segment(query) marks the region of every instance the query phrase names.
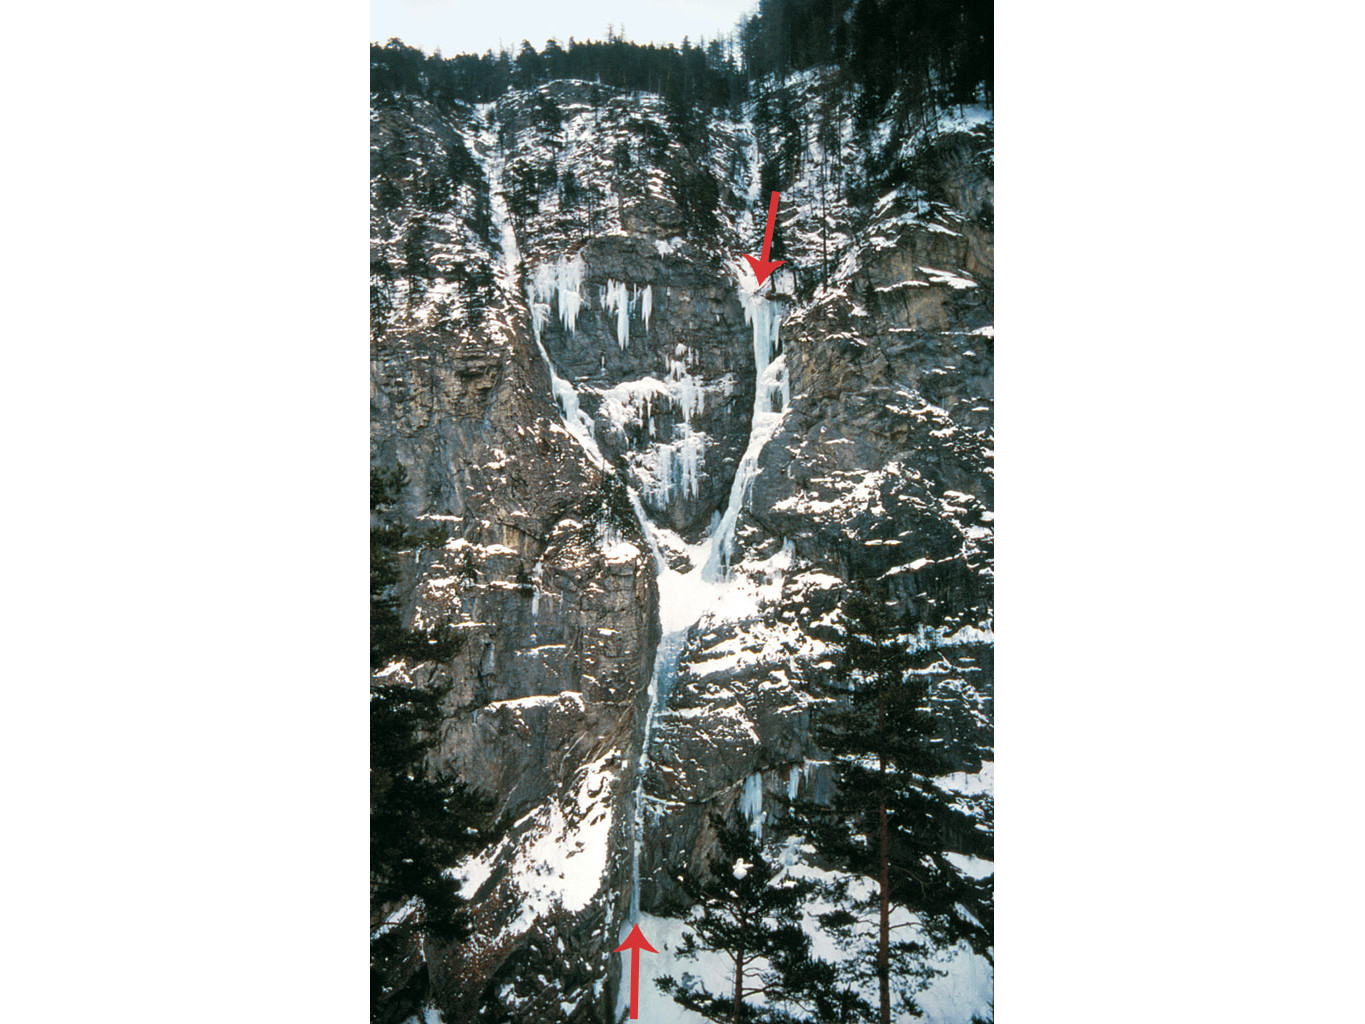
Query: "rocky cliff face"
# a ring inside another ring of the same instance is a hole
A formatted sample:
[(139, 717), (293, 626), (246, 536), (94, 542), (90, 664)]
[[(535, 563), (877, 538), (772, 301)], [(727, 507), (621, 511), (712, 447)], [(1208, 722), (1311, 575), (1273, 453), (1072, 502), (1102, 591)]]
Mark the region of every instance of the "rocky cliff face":
[[(461, 868), (477, 912), (469, 941), (414, 956), (447, 1020), (598, 1021), (620, 1016), (619, 958), (610, 953), (637, 914), (677, 915), (683, 902), (672, 876), (708, 851), (710, 813), (744, 814), (760, 829), (787, 794), (817, 794), (826, 783), (810, 730), (813, 686), (834, 666), (837, 612), (849, 579), (878, 577), (914, 611), (918, 643), (962, 762), (956, 785), (990, 827), (992, 495), (992, 184), (990, 112), (967, 109), (903, 140), (921, 170), (916, 183), (850, 201), (847, 182), (868, 179), (845, 99), (817, 72), (786, 82), (798, 109), (833, 108), (839, 136), (828, 152), (812, 142), (782, 197), (781, 232), (788, 265), (760, 292), (738, 255), (757, 251), (766, 204), (759, 202), (757, 152), (768, 137), (751, 116), (676, 110), (655, 97), (560, 81), (477, 108), (388, 98), (372, 112), (373, 462), (408, 469), (407, 513), (426, 538), (405, 567), (410, 621), (458, 627), (465, 643), (450, 663), (390, 664), (382, 675), (446, 693), (443, 725), (430, 744), (428, 770), (465, 779), (496, 798), (506, 836)], [(372, 923), (381, 928), (400, 908), (382, 907)]]

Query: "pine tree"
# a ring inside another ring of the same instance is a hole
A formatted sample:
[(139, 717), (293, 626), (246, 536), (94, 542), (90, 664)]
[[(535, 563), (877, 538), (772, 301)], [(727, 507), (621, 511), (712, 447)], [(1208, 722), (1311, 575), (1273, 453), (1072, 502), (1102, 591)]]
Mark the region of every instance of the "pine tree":
[(583, 199), (583, 190), (580, 186), (574, 173), (571, 169), (566, 169), (560, 177), (559, 184), (561, 196), (561, 208), (567, 211), (574, 209)]
[(403, 273), (408, 285), (408, 305), (412, 305), (424, 294), (432, 272), (427, 253), (427, 225), (421, 217), (415, 217), (409, 223), (402, 240)]
[[(993, 926), (990, 882), (971, 878), (954, 866), (948, 854), (993, 857), (991, 837), (933, 781), (960, 767), (947, 756), (930, 698), (930, 674), (924, 671), (939, 655), (900, 638), (902, 626), (888, 604), (868, 589), (859, 588), (845, 603), (844, 657), (815, 730), (818, 741), (828, 753), (836, 790), (830, 804), (797, 803), (786, 820), (788, 829), (811, 840), (820, 856), (850, 876), (824, 891), (838, 909), (821, 920), (857, 957), (852, 968), (859, 979), (876, 983), (880, 1024), (889, 1024), (894, 1012), (918, 1015), (913, 996), (937, 973), (928, 961), (932, 950), (965, 941), (978, 953), (990, 956)], [(899, 906), (915, 916), (917, 924), (892, 926), (892, 911)], [(873, 881), (869, 895), (852, 896), (852, 879), (859, 876)], [(900, 926), (916, 929), (918, 937), (902, 939), (893, 936)], [(875, 929), (875, 941), (866, 942), (868, 928)]]
[(465, 856), (483, 847), (489, 838), (482, 829), (492, 803), (456, 781), (430, 779), (423, 765), (426, 744), (438, 721), (440, 692), (399, 685), (377, 685), (370, 690), (371, 908), (377, 913), (390, 917), (371, 937), (371, 1020), (377, 1024), (406, 1019), (428, 996), (423, 952), (427, 938), (448, 941), (466, 937), (470, 929), (464, 901), (459, 894), (461, 881), (446, 872)]
[(393, 288), (395, 279), (393, 269), (384, 251), (383, 245), (371, 255), (370, 280), (371, 338), (377, 341), (385, 332), (394, 307)]
[(399, 512), (402, 495), (408, 483), (407, 470), (400, 466), (393, 469), (371, 468), (370, 605), (371, 669), (382, 668), (397, 658), (444, 661), (453, 657), (461, 647), (462, 639), (453, 629), (413, 630), (405, 628), (399, 590), (404, 555), (412, 549), (417, 538), (408, 527)]
[(697, 903), (677, 953), (680, 959), (696, 959), (701, 952), (719, 952), (731, 962), (729, 991), (713, 992), (689, 974), (680, 981), (669, 975), (656, 979), (657, 986), (681, 1006), (719, 1024), (779, 1024), (810, 1019), (833, 1021), (859, 1019), (836, 1016), (841, 998), (849, 1008), (857, 1005), (857, 995), (838, 985), (833, 966), (810, 955), (810, 939), (799, 923), (801, 906), (814, 890), (815, 884), (786, 876), (784, 866), (766, 856), (759, 839), (745, 825), (730, 825), (717, 816), (712, 819), (718, 847), (701, 875), (679, 874), (679, 885)]

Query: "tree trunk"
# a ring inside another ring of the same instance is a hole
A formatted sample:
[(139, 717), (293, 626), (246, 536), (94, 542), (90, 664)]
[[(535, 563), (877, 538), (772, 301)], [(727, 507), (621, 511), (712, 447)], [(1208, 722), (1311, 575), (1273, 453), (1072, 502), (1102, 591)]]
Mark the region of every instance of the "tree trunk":
[(828, 271), (827, 237), (828, 219), (826, 201), (826, 171), (828, 160), (828, 156), (822, 144), (821, 151), (821, 230), (822, 252), (821, 266), (822, 272), (822, 285), (827, 284), (829, 276)]
[[(880, 1024), (890, 1024), (891, 1020), (889, 977), (889, 837), (885, 777), (886, 773), (884, 752), (879, 751), (878, 760), (879, 789), (878, 794), (879, 829), (879, 929), (877, 963), (880, 1009)], [(879, 740), (884, 734), (885, 710), (885, 695), (878, 695)]]
[(735, 979), (732, 1012), (731, 1020), (732, 1024), (740, 1024), (743, 992), (744, 962), (743, 948), (741, 947), (736, 956), (735, 963)]

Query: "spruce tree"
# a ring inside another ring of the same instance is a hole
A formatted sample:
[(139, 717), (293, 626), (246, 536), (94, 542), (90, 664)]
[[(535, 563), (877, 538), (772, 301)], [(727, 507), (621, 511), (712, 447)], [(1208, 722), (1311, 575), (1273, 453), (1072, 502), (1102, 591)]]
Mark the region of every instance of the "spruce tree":
[(727, 991), (712, 991), (690, 974), (679, 980), (667, 975), (656, 980), (657, 986), (681, 1006), (719, 1024), (778, 1024), (811, 1019), (824, 1021), (859, 1020), (857, 1016), (839, 1016), (841, 1006), (856, 1008), (858, 996), (839, 985), (833, 966), (812, 956), (809, 937), (801, 926), (800, 914), (803, 903), (815, 889), (815, 884), (788, 876), (783, 865), (767, 856), (758, 838), (744, 825), (731, 825), (713, 816), (718, 846), (702, 873), (678, 875), (680, 886), (696, 904), (677, 954), (681, 959), (696, 959), (701, 952), (721, 953), (731, 963)]
[[(838, 908), (821, 920), (855, 956), (850, 966), (858, 980), (877, 984), (877, 1021), (888, 1024), (896, 1013), (919, 1014), (913, 996), (937, 974), (930, 961), (933, 951), (965, 941), (978, 953), (990, 956), (993, 926), (990, 879), (978, 880), (957, 869), (950, 854), (993, 858), (992, 837), (933, 780), (962, 767), (949, 757), (931, 701), (929, 667), (940, 655), (900, 636), (904, 627), (891, 605), (867, 589), (856, 589), (844, 606), (844, 652), (825, 707), (817, 719), (816, 738), (829, 757), (836, 793), (828, 804), (794, 803), (785, 827), (811, 841), (822, 861), (847, 874), (839, 883), (826, 885), (824, 894)], [(896, 907), (912, 913), (917, 922), (893, 926), (890, 920)], [(873, 882), (860, 896), (853, 892), (858, 876)], [(911, 930), (908, 938), (894, 936), (902, 928)]]

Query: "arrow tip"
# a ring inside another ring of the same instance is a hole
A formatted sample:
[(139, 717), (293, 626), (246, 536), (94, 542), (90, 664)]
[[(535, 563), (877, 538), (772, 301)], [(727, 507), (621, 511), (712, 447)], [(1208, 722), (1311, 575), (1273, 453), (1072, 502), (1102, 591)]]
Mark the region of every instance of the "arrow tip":
[(749, 263), (755, 275), (758, 284), (760, 287), (776, 269), (787, 261), (785, 260), (766, 261), (760, 258), (756, 258), (748, 254), (742, 254)]
[(612, 952), (620, 952), (637, 949), (653, 953), (658, 953), (647, 941), (636, 924), (622, 944)]

